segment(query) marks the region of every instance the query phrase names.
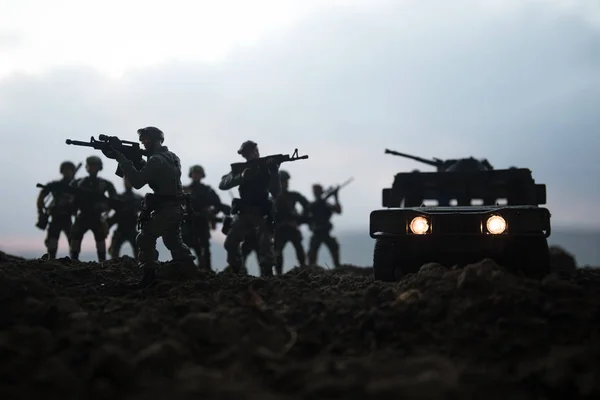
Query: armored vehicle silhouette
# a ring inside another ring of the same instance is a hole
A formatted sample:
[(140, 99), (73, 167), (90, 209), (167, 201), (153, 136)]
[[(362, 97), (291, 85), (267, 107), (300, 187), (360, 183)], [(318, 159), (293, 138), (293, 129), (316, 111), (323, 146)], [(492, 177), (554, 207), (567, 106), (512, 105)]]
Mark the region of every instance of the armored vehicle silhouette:
[[(438, 167), (438, 172), (409, 172), (396, 174), (391, 188), (385, 188), (382, 192), (382, 209), (372, 211), (370, 215), (370, 236), (376, 240), (374, 252), (374, 274), (376, 279), (387, 281), (397, 280), (404, 275), (417, 272), (424, 263), (435, 262), (448, 266), (461, 265), (479, 261), (484, 258), (491, 258), (507, 269), (530, 276), (542, 276), (549, 272), (550, 265), (547, 239), (551, 234), (550, 212), (545, 208), (538, 206), (546, 203), (546, 185), (535, 183), (530, 170), (525, 168), (495, 169), (485, 160), (477, 160), (473, 158), (446, 161), (438, 159), (428, 160), (386, 149), (386, 154), (394, 154), (417, 160)], [(434, 202), (438, 205), (424, 205), (428, 202)]]

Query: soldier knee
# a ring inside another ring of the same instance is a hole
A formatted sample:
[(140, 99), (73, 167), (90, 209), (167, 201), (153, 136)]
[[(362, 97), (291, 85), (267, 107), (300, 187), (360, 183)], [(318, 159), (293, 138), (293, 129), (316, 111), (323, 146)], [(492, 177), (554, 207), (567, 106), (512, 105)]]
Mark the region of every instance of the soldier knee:
[[(240, 243), (235, 240), (230, 237), (232, 236), (227, 236), (224, 242), (224, 248), (228, 251), (234, 251), (240, 248)], [(249, 253), (249, 247), (246, 243), (248, 242), (244, 242), (243, 246), (242, 244), (243, 251), (248, 251)]]
[(340, 244), (339, 246), (339, 242), (336, 239), (332, 239), (330, 242), (330, 247), (334, 250), (339, 250)]
[(277, 257), (274, 252), (270, 251), (261, 251), (259, 254), (259, 264), (263, 265), (268, 264), (274, 264), (277, 258)]
[(177, 243), (177, 238), (172, 234), (167, 234), (162, 236), (162, 239), (166, 247), (167, 246), (174, 244), (176, 241)]
[(135, 241), (137, 246), (141, 248), (150, 246), (154, 246), (156, 244), (156, 240), (157, 238), (150, 235), (144, 232), (140, 232), (137, 236)]
[(58, 238), (55, 238), (51, 237), (46, 240), (45, 243), (48, 249), (53, 250), (57, 249), (58, 245)]

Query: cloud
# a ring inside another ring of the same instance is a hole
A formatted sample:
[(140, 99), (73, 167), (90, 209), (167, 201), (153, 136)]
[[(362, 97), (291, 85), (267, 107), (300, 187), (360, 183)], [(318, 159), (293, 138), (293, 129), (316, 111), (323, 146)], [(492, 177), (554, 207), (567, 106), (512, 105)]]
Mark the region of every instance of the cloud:
[(167, 60), (214, 63), (221, 60), (237, 48), (252, 46), (262, 37), (274, 31), (281, 31), (314, 11), (338, 6), (361, 7), (367, 0), (336, 1), (326, 0), (256, 0), (252, 1), (236, 0), (206, 1), (172, 0), (167, 3), (159, 0), (129, 0), (125, 1), (109, 0), (88, 0), (83, 3), (76, 0), (60, 0), (51, 4), (40, 0), (20, 0), (8, 7), (4, 7), (0, 19), (0, 25), (13, 29), (25, 38), (23, 46), (0, 65), (0, 77), (17, 69), (39, 72), (49, 67), (67, 66), (79, 63), (90, 65), (102, 72), (118, 78), (127, 68), (155, 65)]
[(8, 55), (11, 51), (18, 47), (23, 42), (23, 38), (18, 32), (10, 30), (0, 30), (0, 55), (4, 53), (4, 54)]
[[(600, 188), (591, 181), (600, 174), (597, 162), (600, 88), (599, 34), (592, 25), (583, 25), (579, 16), (549, 17), (547, 3), (531, 3), (527, 9), (495, 14), (468, 1), (430, 1), (387, 4), (359, 11), (346, 8), (318, 13), (280, 34), (273, 34), (253, 47), (237, 51), (220, 64), (172, 63), (132, 70), (118, 80), (106, 78), (90, 67), (59, 68), (40, 75), (15, 75), (0, 82), (0, 128), (5, 167), (0, 177), (12, 194), (4, 199), (1, 234), (34, 235), (36, 183), (56, 178), (59, 163), (65, 159), (80, 161), (94, 151), (65, 146), (64, 139), (86, 139), (101, 132), (132, 139), (138, 127), (156, 124), (167, 132), (166, 144), (181, 156), (185, 169), (196, 162), (206, 167), (208, 183), (216, 186), (231, 162), (240, 161), (236, 151), (243, 140), (256, 139), (263, 154), (290, 153), (296, 148), (311, 158), (282, 166), (292, 174), (291, 186), (307, 195), (314, 181), (329, 185), (353, 176), (357, 179), (341, 193), (345, 214), (334, 219), (339, 229), (366, 228), (369, 211), (380, 206), (382, 187), (390, 185), (395, 173), (419, 168), (431, 170), (412, 161), (383, 155), (384, 147), (428, 157), (452, 158), (472, 155), (487, 159), (499, 169), (514, 165), (531, 168), (536, 181), (548, 184), (549, 205), (557, 225), (599, 224), (589, 217), (600, 200)], [(113, 172), (114, 162), (106, 159), (104, 175), (121, 187)], [(229, 194), (220, 191), (223, 200), (229, 201)]]

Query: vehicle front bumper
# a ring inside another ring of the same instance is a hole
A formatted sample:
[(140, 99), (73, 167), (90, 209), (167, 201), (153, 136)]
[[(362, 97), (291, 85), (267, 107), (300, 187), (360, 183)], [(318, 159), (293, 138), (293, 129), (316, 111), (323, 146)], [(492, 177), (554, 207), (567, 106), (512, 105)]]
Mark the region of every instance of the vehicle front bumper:
[[(451, 246), (443, 243), (462, 242), (471, 243), (475, 237), (479, 237), (483, 242), (488, 241), (493, 242), (502, 241), (502, 238), (518, 236), (538, 236), (549, 237), (551, 233), (550, 214), (548, 209), (535, 206), (471, 206), (467, 207), (426, 207), (381, 209), (370, 212), (370, 237), (374, 238), (402, 236), (414, 237), (415, 244), (440, 240), (439, 245)], [(487, 231), (486, 226), (487, 219), (495, 215), (500, 216), (506, 221), (506, 231), (500, 234), (492, 234)], [(426, 218), (429, 225), (429, 232), (419, 235), (413, 233), (410, 228), (411, 221), (418, 216)]]

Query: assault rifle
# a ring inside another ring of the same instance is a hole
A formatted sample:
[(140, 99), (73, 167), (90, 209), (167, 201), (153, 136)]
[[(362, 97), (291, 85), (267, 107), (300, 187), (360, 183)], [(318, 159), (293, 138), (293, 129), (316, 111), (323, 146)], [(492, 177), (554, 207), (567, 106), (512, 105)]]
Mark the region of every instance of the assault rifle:
[[(98, 150), (115, 150), (121, 153), (132, 162), (134, 166), (137, 170), (141, 170), (147, 162), (141, 157), (149, 155), (146, 151), (140, 148), (140, 143), (122, 140), (115, 136), (108, 136), (104, 134), (100, 134), (97, 141), (92, 135), (89, 142), (67, 139), (65, 144), (87, 147), (91, 147)], [(114, 173), (121, 178), (125, 175), (119, 165)]]
[(347, 180), (341, 184), (330, 188), (326, 190), (322, 198), (325, 200), (337, 193), (339, 192), (339, 190), (351, 183), (354, 179), (353, 177), (352, 177)]
[(286, 154), (277, 154), (263, 157), (256, 159), (251, 160), (244, 162), (232, 163), (231, 166), (232, 172), (236, 174), (242, 172), (247, 169), (266, 167), (269, 162), (273, 162), (277, 164), (280, 164), (284, 162), (290, 162), (309, 158), (309, 155), (298, 156), (298, 149), (295, 149), (292, 155)]

